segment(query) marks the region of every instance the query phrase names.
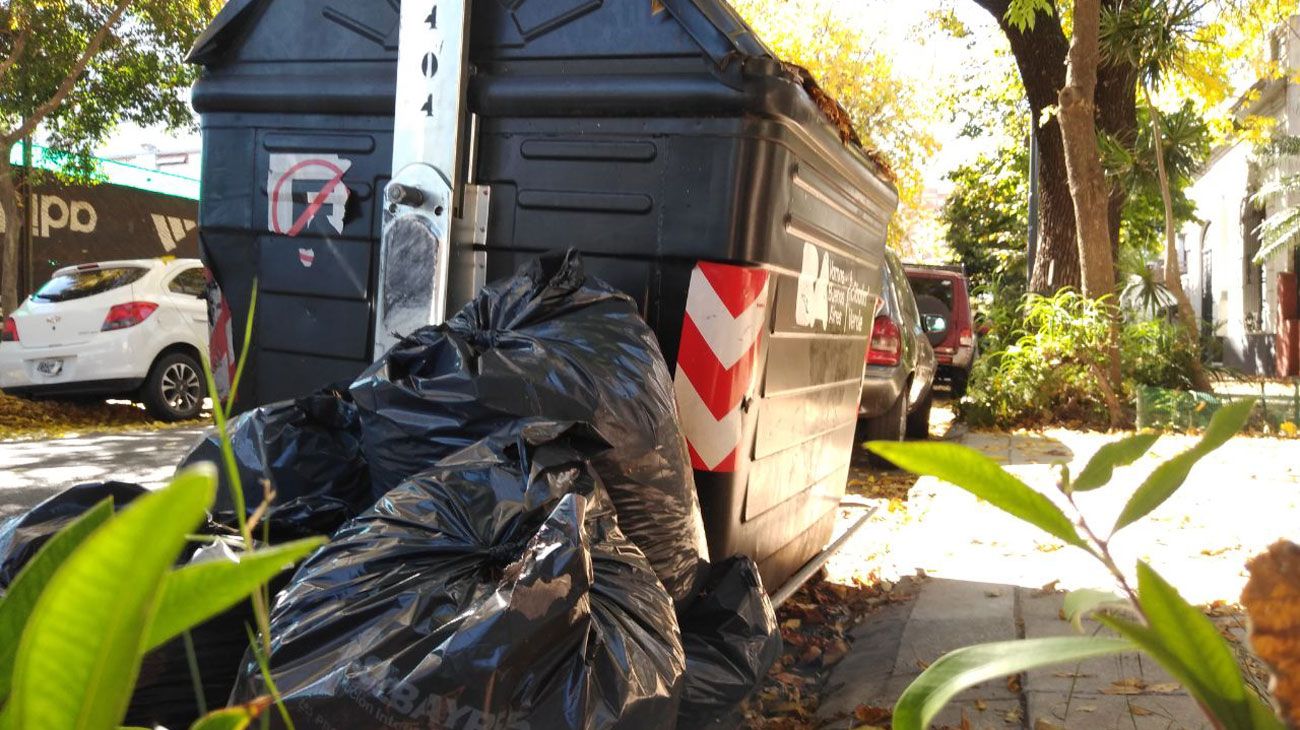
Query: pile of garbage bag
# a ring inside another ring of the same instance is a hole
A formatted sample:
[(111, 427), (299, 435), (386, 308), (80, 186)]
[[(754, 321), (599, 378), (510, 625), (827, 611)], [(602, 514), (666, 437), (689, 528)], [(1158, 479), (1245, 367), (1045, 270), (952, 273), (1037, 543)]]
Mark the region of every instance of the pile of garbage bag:
[[(359, 414), (345, 388), (332, 388), (297, 400), (264, 406), (239, 415), (228, 424), (241, 485), (246, 519), (251, 518), (266, 499), (268, 486), (275, 496), (263, 518), (270, 527), (273, 543), (319, 535), (329, 535), (349, 519), (363, 512), (373, 502), (370, 485), (370, 472), (362, 451)], [(210, 462), (218, 466), (220, 483), (211, 516), (214, 522), (233, 528), (239, 524), (226, 465), (222, 457), (220, 439), (214, 434), (199, 443), (181, 464), (181, 468), (200, 462)]]
[[(272, 586), (270, 674), (298, 728), (698, 728), (738, 726), (741, 707), (782, 651), (776, 620), (753, 561), (739, 556), (711, 566), (687, 448), (677, 421), (671, 378), (655, 338), (629, 297), (586, 275), (579, 255), (570, 252), (538, 258), (507, 280), (490, 285), (450, 321), (409, 334), (351, 385), (246, 412), (228, 424), (248, 518), (273, 497), (262, 513), (274, 542), (310, 535), (329, 535), (329, 543)], [(208, 707), (252, 699), (270, 690), (247, 645), (245, 604), (194, 631)], [(169, 643), (146, 658), (128, 725), (183, 727), (198, 714), (185, 656)], [(103, 498), (78, 487), (0, 528), (0, 584), (40, 547), (34, 544)], [(208, 528), (218, 535), (239, 521), (218, 439), (210, 436), (183, 462), (214, 461), (223, 481)], [(237, 559), (220, 539), (181, 560)], [(121, 501), (124, 505), (142, 490), (116, 485)]]
[[(685, 662), (673, 605), (642, 553), (620, 531), (612, 504), (589, 460), (590, 445), (599, 439), (570, 424), (543, 421), (503, 432), (457, 454), (388, 492), (372, 509), (337, 532), (331, 542), (301, 566), (289, 587), (278, 597), (271, 617), (272, 675), (293, 718), (323, 718), (339, 727), (565, 727), (658, 728), (677, 713)], [(267, 693), (257, 664), (249, 662), (240, 678), (241, 700)]]
[(119, 510), (147, 491), (141, 486), (118, 482), (76, 485), (45, 500), (24, 514), (9, 518), (0, 524), (0, 594), (5, 591), (21, 570), (52, 536), (104, 500), (111, 500), (115, 509)]
[(485, 287), (478, 297), (444, 324), (424, 328), (406, 337), (351, 386), (363, 423), (363, 445), (377, 497), (445, 457), (522, 418), (535, 417), (588, 423), (611, 441), (612, 448), (592, 459), (613, 500), (623, 532), (643, 551), (673, 599), (683, 604), (695, 593), (708, 568), (707, 544), (686, 443), (677, 421), (672, 379), (654, 334), (629, 296), (585, 275), (578, 253), (545, 255), (522, 267), (515, 277)]

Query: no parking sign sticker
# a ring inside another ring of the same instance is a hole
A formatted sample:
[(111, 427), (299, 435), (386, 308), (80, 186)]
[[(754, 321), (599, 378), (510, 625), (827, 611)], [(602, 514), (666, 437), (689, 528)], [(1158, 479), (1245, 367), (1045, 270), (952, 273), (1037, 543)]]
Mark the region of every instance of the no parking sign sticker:
[(293, 237), (297, 236), (321, 213), (336, 233), (342, 233), (348, 193), (342, 179), (353, 162), (334, 154), (271, 154), (268, 177), (268, 229), (274, 233)]

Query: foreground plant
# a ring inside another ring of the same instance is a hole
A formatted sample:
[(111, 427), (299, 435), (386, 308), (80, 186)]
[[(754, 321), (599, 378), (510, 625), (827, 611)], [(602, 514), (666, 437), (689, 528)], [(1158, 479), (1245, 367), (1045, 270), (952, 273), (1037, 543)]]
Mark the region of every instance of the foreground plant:
[(986, 644), (955, 650), (932, 664), (906, 689), (894, 707), (894, 730), (921, 730), (961, 691), (982, 682), (1038, 668), (1111, 654), (1144, 651), (1188, 689), (1217, 728), (1228, 730), (1283, 730), (1270, 707), (1248, 686), (1230, 648), (1209, 619), (1182, 598), (1173, 587), (1146, 564), (1138, 562), (1135, 583), (1114, 560), (1109, 546), (1117, 533), (1151, 513), (1176, 493), (1198, 461), (1224, 444), (1246, 424), (1256, 403), (1248, 400), (1226, 405), (1215, 415), (1198, 444), (1158, 466), (1132, 495), (1113, 526), (1104, 533), (1094, 528), (1078, 508), (1073, 495), (1107, 486), (1116, 468), (1131, 465), (1147, 453), (1160, 436), (1142, 433), (1103, 446), (1075, 478), (1063, 468), (1058, 486), (1072, 508), (1073, 516), (977, 451), (953, 444), (873, 442), (867, 448), (904, 469), (950, 482), (1002, 510), (1093, 556), (1109, 570), (1119, 591), (1078, 590), (1065, 597), (1065, 612), (1078, 629), (1086, 613), (1114, 632), (1118, 638), (1090, 636), (1044, 638)]
[(206, 465), (179, 474), (168, 487), (140, 498), (114, 516), (108, 499), (56, 534), (18, 575), (0, 602), (0, 728), (116, 728), (126, 713), (144, 654), (225, 611), (257, 591), (269, 579), (319, 546), (320, 540), (311, 539), (245, 553), (238, 562), (214, 561), (174, 567), (190, 535), (202, 522), (216, 492), (216, 473)]
[[(247, 357), (256, 298), (254, 294), (241, 353), (228, 400), (224, 404), (217, 396), (210, 367), (204, 361), (213, 411), (239, 519), (239, 560), (201, 562), (174, 567), (215, 499), (217, 472), (206, 464), (184, 471), (162, 490), (139, 498), (115, 516), (110, 499), (103, 501), (53, 536), (21, 571), (0, 600), (0, 730), (35, 728), (117, 729), (127, 711), (144, 655), (246, 600), (251, 600), (262, 640), (249, 639), (255, 660), (262, 662), (267, 644), (268, 581), (325, 543), (324, 538), (312, 538), (258, 549), (253, 538), (258, 519), (275, 495), (267, 487), (265, 500), (251, 519), (244, 516), (244, 496), (226, 423)], [(273, 697), (211, 712), (192, 725), (193, 730), (243, 730), (278, 701)], [(294, 727), (286, 713), (285, 726)]]

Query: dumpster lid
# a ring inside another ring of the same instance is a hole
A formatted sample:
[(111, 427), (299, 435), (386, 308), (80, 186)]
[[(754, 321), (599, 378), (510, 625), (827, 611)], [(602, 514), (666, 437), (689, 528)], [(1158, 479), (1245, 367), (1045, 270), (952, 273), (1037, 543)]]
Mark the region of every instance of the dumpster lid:
[[(716, 65), (725, 66), (732, 56), (758, 56), (775, 57), (773, 53), (725, 0), (656, 0)], [(205, 65), (217, 62), (229, 49), (257, 8), (264, 6), (269, 0), (229, 0), (195, 42), (186, 58), (187, 63)], [(399, 12), (394, 2), (394, 13)]]
[(185, 59), (187, 63), (204, 65), (217, 61), (224, 52), (232, 37), (241, 30), (251, 15), (250, 11), (259, 4), (262, 0), (230, 0), (221, 9), (209, 25), (196, 40)]
[(657, 0), (717, 65), (724, 66), (732, 55), (776, 58), (774, 54), (726, 0)]

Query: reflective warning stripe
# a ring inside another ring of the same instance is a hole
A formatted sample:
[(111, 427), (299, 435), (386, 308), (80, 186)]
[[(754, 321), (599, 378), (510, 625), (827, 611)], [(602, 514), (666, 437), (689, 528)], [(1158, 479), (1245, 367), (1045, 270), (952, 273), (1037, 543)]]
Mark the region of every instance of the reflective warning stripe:
[(674, 385), (680, 417), (695, 469), (704, 471), (725, 472), (735, 471), (743, 430), (742, 403), (755, 386), (762, 334), (767, 324), (769, 275), (760, 269), (701, 262), (692, 273), (678, 356)]

